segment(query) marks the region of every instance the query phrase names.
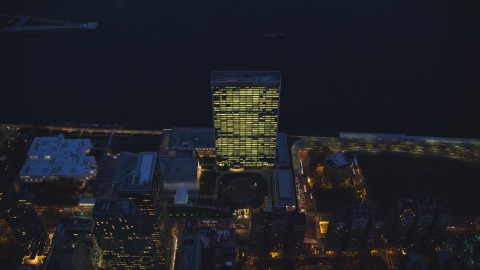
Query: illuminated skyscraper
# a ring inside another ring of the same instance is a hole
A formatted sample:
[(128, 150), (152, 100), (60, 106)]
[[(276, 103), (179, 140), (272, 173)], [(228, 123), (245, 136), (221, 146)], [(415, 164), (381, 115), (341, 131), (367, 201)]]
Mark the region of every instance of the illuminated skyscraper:
[(92, 214), (95, 222), (94, 233), (99, 241), (99, 245), (102, 250), (103, 258), (108, 269), (158, 269), (155, 256), (155, 244), (147, 215), (131, 200), (124, 198), (102, 198), (97, 200), (93, 209)]
[(173, 257), (173, 238), (168, 225), (167, 211), (166, 206), (167, 203), (163, 189), (163, 183), (160, 174), (160, 168), (156, 152), (141, 152), (137, 154), (126, 152), (121, 152), (113, 178), (114, 191), (112, 197), (121, 198), (128, 198), (145, 214), (148, 224), (152, 241), (155, 258), (156, 269), (169, 269), (171, 265)]
[(281, 83), (280, 71), (247, 71), (243, 72), (225, 71), (213, 71), (211, 77), (211, 83), (213, 98), (213, 109), (217, 165), (220, 168), (236, 167), (257, 168), (265, 166), (274, 167), (275, 159), (276, 138), (278, 127), (279, 102)]

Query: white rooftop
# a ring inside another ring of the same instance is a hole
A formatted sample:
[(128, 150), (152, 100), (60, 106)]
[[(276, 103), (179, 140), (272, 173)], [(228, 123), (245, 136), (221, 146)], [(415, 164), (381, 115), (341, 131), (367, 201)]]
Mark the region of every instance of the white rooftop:
[(140, 176), (139, 183), (141, 186), (144, 182), (151, 181), (152, 179), (154, 168), (155, 163), (156, 153), (141, 153), (141, 156), (139, 164), (139, 168)]
[(86, 153), (90, 151), (92, 145), (89, 139), (65, 139), (61, 133), (58, 137), (37, 137), (33, 142), (27, 154), (27, 158), (19, 174), (22, 179), (46, 179), (52, 177), (79, 178), (86, 179), (92, 174), (96, 164), (94, 156), (86, 156)]
[(176, 189), (175, 202), (173, 203), (178, 204), (186, 204), (187, 202), (188, 194), (188, 190), (185, 188), (178, 188), (180, 189)]
[(61, 134), (57, 137), (36, 137), (32, 143), (29, 150), (27, 154), (27, 156), (56, 156), (56, 155), (60, 149), (61, 146), (65, 140), (62, 134)]

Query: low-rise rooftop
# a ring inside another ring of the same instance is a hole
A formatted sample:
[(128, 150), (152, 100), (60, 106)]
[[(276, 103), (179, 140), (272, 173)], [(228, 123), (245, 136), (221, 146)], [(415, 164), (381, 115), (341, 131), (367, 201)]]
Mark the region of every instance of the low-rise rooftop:
[(28, 152), (26, 161), (19, 174), (20, 178), (26, 181), (42, 181), (51, 177), (68, 178), (79, 178), (84, 180), (88, 180), (94, 172), (96, 163), (94, 156), (85, 156), (91, 149), (92, 145), (89, 139), (65, 139), (61, 133), (58, 137), (37, 137), (33, 142)]
[(187, 203), (188, 195), (188, 190), (185, 188), (180, 188), (176, 189), (175, 199), (174, 203), (177, 204), (185, 204)]
[(343, 168), (347, 166), (353, 162), (353, 157), (354, 156), (349, 153), (340, 152), (336, 153), (326, 157), (325, 162), (328, 166), (334, 169), (341, 168)]
[(170, 133), (169, 142), (169, 150), (214, 150), (215, 146), (214, 132), (214, 128), (187, 127), (173, 127)]
[(159, 158), (163, 182), (166, 189), (173, 190), (179, 188), (186, 188), (190, 190), (198, 189), (197, 180), (198, 173), (199, 167), (197, 158)]
[(157, 152), (142, 152), (139, 154), (135, 154), (127, 152), (121, 152), (114, 175), (113, 183), (117, 184), (121, 184), (121, 192), (141, 192), (150, 191), (152, 186), (156, 160), (157, 156)]
[(279, 133), (278, 132), (277, 137), (276, 159), (277, 166), (281, 167), (286, 168), (290, 167), (290, 157), (287, 139), (286, 133)]
[(291, 170), (275, 170), (274, 176), (275, 188), (275, 192), (274, 196), (275, 200), (274, 206), (279, 207), (285, 207), (289, 211), (293, 211), (296, 207), (295, 195), (295, 190), (293, 184), (293, 179)]

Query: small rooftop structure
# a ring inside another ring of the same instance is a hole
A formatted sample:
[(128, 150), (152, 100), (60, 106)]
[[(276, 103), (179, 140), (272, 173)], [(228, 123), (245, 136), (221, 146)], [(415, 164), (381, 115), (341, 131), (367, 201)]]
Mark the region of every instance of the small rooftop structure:
[(150, 191), (152, 186), (157, 154), (156, 152), (142, 152), (139, 154), (135, 154), (127, 152), (122, 152), (119, 157), (113, 180), (114, 184), (121, 184), (120, 192), (133, 193)]
[(295, 191), (293, 183), (292, 170), (275, 170), (274, 177), (275, 187), (274, 202), (274, 206), (279, 207), (285, 207), (287, 211), (291, 211), (295, 210), (296, 206), (295, 195)]
[(180, 188), (176, 189), (175, 199), (174, 203), (177, 204), (185, 204), (187, 203), (188, 195), (188, 190), (184, 188)]
[(351, 169), (355, 163), (355, 157), (349, 152), (339, 152), (328, 156), (325, 159), (325, 164), (323, 173), (323, 177), (326, 182), (336, 185), (343, 183), (350, 180), (352, 175), (352, 171)]
[(333, 169), (342, 169), (347, 167), (353, 163), (354, 158), (352, 154), (348, 152), (344, 153), (345, 152), (340, 152), (336, 153), (326, 157), (325, 162), (326, 165)]
[(53, 178), (72, 178), (82, 180), (88, 180), (94, 175), (96, 163), (94, 156), (85, 156), (90, 152), (92, 145), (89, 139), (65, 139), (61, 133), (58, 137), (36, 137), (33, 142), (27, 154), (27, 158), (19, 174), (22, 181), (29, 182), (39, 182)]
[(159, 158), (164, 188), (170, 190), (176, 190), (182, 188), (189, 190), (198, 190), (199, 184), (200, 167), (197, 158)]

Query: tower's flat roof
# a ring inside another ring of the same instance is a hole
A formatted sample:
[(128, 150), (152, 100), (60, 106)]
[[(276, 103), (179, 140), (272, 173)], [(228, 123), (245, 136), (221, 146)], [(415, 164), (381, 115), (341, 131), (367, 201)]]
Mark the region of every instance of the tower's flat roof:
[(286, 167), (290, 167), (290, 158), (286, 133), (277, 133), (277, 138), (276, 159), (276, 163), (281, 166)]
[(194, 158), (159, 158), (163, 182), (180, 183), (195, 183), (196, 181), (197, 175), (198, 159)]
[(188, 127), (173, 127), (170, 134), (169, 143), (169, 149), (188, 149), (211, 148), (215, 147), (214, 135), (215, 131), (214, 128)]
[(220, 82), (229, 81), (256, 81), (254, 82), (263, 81), (280, 81), (281, 79), (280, 71), (212, 71), (211, 80)]
[(119, 158), (113, 181), (115, 183), (121, 183), (121, 192), (139, 192), (150, 191), (153, 181), (153, 177), (157, 154), (156, 152), (142, 152), (137, 154), (126, 152), (122, 152)]

